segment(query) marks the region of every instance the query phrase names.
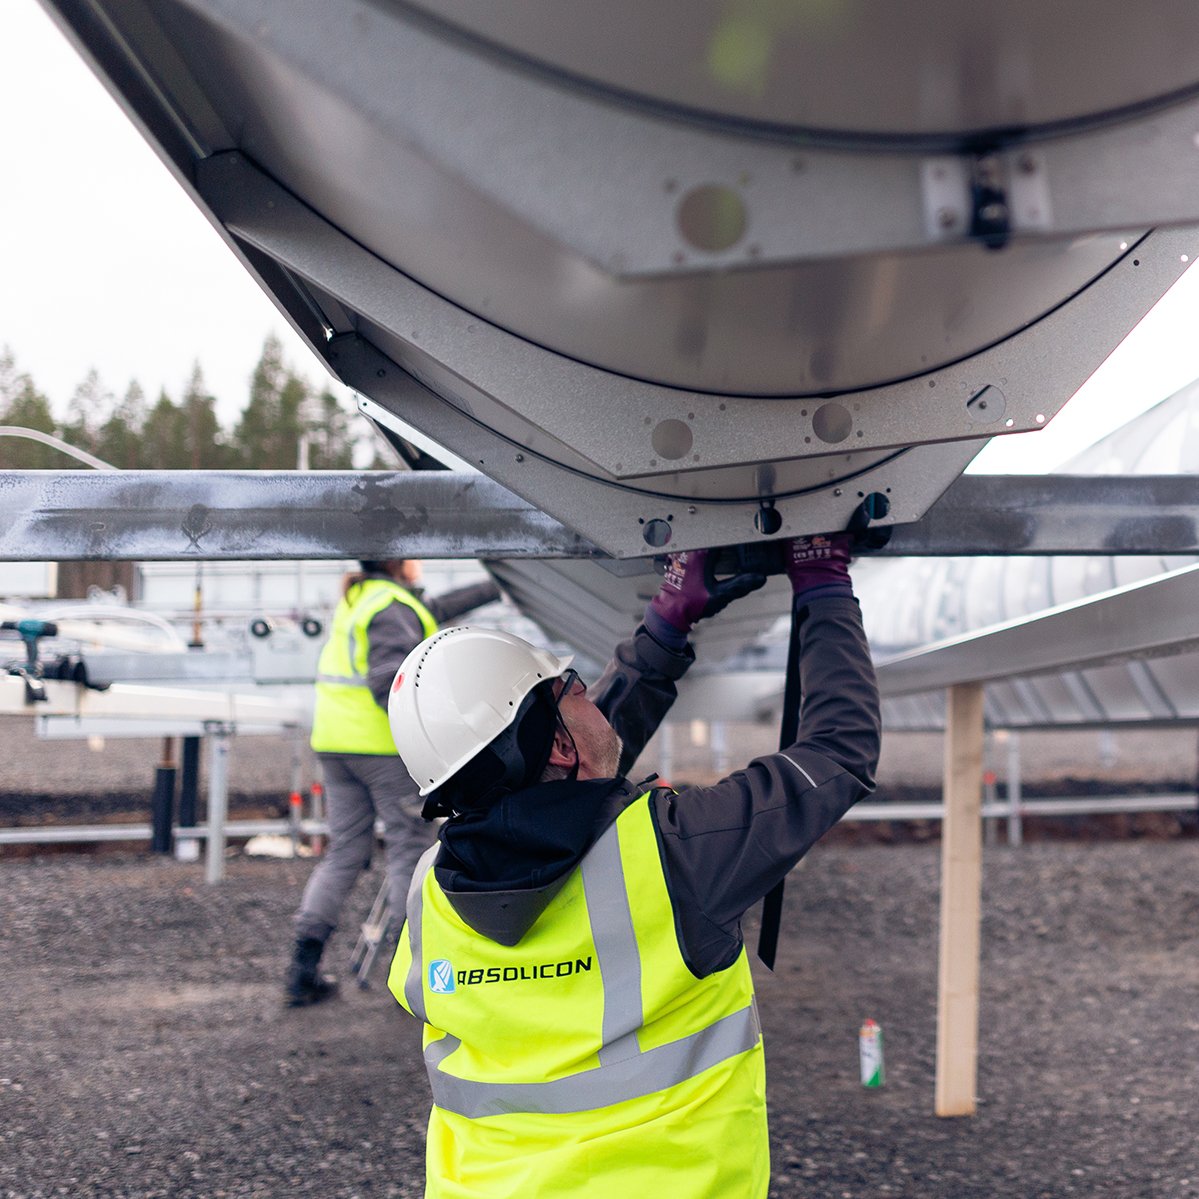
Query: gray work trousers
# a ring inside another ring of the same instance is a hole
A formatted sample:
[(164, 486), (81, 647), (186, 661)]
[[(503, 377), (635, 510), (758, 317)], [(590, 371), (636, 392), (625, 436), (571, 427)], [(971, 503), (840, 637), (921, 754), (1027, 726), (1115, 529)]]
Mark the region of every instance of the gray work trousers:
[(328, 844), (324, 854), (308, 880), (295, 921), (296, 937), (325, 940), (337, 925), (346, 900), (361, 873), (370, 863), (374, 842), (376, 814), (383, 822), (391, 919), (395, 928), (403, 918), (408, 885), (417, 860), (434, 840), (435, 827), (421, 818), (418, 788), (397, 756), (320, 753), (329, 831)]

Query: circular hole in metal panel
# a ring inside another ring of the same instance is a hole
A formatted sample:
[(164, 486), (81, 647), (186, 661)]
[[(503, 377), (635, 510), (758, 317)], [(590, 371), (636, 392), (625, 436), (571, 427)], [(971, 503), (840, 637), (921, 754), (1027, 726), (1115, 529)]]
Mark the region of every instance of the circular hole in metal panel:
[(885, 494), (878, 492), (873, 492), (864, 497), (862, 506), (865, 516), (870, 520), (882, 519), (888, 515), (890, 510), (890, 500)]
[(668, 419), (659, 422), (654, 429), (652, 435), (652, 444), (655, 452), (664, 459), (673, 460), (683, 458), (691, 449), (693, 441), (692, 431), (685, 422), (675, 419)]
[(726, 250), (735, 244), (744, 234), (747, 223), (745, 206), (739, 195), (730, 188), (717, 185), (706, 185), (691, 190), (680, 201), (677, 212), (677, 224), (682, 237), (695, 248), (711, 252)]
[(757, 530), (764, 535), (773, 535), (781, 529), (782, 523), (782, 516), (774, 507), (763, 507), (755, 514), (754, 525)]
[(667, 521), (659, 519), (653, 519), (646, 524), (643, 531), (643, 537), (646, 543), (652, 547), (659, 548), (668, 544), (672, 536), (672, 530), (670, 525)]
[(853, 422), (851, 414), (842, 404), (831, 402), (822, 405), (813, 415), (812, 426), (814, 433), (825, 443), (837, 443), (846, 439), (852, 430)]

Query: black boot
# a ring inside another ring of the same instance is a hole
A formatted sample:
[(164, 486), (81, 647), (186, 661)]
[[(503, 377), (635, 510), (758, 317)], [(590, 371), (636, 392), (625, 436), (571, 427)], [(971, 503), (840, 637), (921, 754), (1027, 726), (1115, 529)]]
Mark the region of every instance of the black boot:
[(296, 940), (293, 958), (288, 968), (285, 981), (285, 1001), (287, 1006), (294, 1007), (311, 1005), (332, 997), (337, 991), (337, 984), (334, 979), (320, 974), (318, 968), (324, 945), (324, 941), (314, 938), (301, 938)]

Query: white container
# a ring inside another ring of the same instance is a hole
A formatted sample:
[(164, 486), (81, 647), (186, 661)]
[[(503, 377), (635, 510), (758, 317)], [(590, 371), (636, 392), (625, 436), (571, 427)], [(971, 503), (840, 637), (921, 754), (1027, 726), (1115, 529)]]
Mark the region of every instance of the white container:
[(860, 1077), (862, 1085), (869, 1088), (878, 1088), (884, 1084), (883, 1036), (881, 1027), (872, 1019), (866, 1019), (862, 1025), (859, 1034)]

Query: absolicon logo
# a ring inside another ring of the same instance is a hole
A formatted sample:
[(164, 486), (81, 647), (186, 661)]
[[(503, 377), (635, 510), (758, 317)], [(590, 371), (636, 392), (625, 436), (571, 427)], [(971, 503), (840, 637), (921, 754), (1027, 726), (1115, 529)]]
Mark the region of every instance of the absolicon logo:
[(453, 993), (455, 989), (455, 976), (451, 963), (445, 959), (438, 959), (431, 962), (428, 969), (428, 976), (429, 988), (431, 992), (441, 994)]

